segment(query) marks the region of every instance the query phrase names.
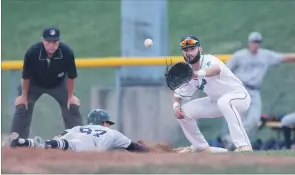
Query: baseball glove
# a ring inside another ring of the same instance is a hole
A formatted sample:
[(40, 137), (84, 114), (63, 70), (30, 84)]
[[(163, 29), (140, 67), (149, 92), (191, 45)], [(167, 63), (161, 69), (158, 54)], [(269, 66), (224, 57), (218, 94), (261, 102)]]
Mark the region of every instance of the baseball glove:
[(183, 62), (179, 62), (175, 64), (169, 69), (168, 70), (168, 66), (165, 74), (167, 86), (172, 90), (174, 90), (189, 82), (192, 78), (193, 74), (193, 70), (191, 66), (187, 63)]

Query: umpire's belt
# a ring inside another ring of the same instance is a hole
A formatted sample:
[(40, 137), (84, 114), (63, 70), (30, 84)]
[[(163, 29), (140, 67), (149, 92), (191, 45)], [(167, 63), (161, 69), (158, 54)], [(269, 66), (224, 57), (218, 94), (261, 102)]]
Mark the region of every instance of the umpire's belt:
[(253, 86), (251, 85), (245, 85), (247, 84), (243, 85), (247, 88), (245, 89), (254, 90), (258, 90), (259, 92), (260, 88), (260, 87)]

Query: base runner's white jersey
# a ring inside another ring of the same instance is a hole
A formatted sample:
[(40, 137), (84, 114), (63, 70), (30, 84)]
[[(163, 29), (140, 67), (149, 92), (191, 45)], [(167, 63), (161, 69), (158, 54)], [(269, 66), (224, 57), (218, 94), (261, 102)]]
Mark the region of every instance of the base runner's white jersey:
[(86, 138), (87, 137), (91, 136), (94, 143), (98, 150), (108, 150), (122, 148), (126, 148), (131, 144), (131, 140), (118, 131), (110, 128), (99, 125), (85, 125), (83, 126), (77, 126), (71, 129), (65, 130), (67, 133), (61, 138), (68, 140), (74, 139), (78, 137), (81, 137), (81, 135), (86, 135)]
[(219, 65), (219, 66), (221, 70), (220, 74), (212, 77), (205, 77), (196, 79), (192, 79), (190, 82), (174, 91), (174, 96), (179, 98), (186, 99), (190, 99), (196, 90), (201, 90), (205, 92), (211, 100), (216, 101), (217, 101), (218, 98), (227, 93), (238, 91), (246, 91), (242, 83), (230, 70), (224, 63), (214, 56), (212, 55), (202, 55), (200, 59), (200, 69), (198, 70), (203, 70), (208, 68), (214, 65)]

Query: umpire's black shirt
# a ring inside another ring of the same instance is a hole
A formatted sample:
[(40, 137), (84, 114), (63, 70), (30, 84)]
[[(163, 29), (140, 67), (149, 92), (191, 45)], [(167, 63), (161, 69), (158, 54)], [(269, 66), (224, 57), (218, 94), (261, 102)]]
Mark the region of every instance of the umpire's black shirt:
[(51, 58), (48, 57), (42, 42), (38, 42), (40, 43), (33, 44), (28, 50), (25, 55), (22, 76), (23, 79), (29, 79), (35, 85), (48, 89), (53, 88), (57, 86), (62, 83), (66, 76), (71, 79), (77, 78), (77, 73), (76, 66), (74, 60), (74, 54), (72, 50), (65, 44), (60, 41), (59, 46), (56, 51)]

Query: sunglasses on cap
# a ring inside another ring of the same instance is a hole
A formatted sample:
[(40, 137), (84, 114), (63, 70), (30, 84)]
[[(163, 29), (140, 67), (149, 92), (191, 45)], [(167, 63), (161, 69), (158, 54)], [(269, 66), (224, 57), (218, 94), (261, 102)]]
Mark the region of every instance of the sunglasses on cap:
[(199, 46), (199, 42), (197, 40), (191, 39), (187, 39), (183, 40), (180, 44), (181, 47), (192, 46), (194, 45)]

